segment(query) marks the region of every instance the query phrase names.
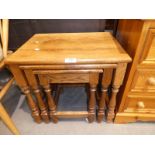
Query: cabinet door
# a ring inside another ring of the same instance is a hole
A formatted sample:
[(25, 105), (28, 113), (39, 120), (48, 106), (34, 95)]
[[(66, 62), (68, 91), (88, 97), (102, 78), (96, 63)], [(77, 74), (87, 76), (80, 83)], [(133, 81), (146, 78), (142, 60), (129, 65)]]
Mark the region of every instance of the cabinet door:
[(154, 63), (155, 65), (155, 28), (151, 28), (153, 29), (149, 29), (148, 32), (146, 39), (146, 41), (144, 47), (144, 51), (141, 53), (144, 53), (141, 58), (141, 63), (147, 64), (152, 63), (150, 64)]

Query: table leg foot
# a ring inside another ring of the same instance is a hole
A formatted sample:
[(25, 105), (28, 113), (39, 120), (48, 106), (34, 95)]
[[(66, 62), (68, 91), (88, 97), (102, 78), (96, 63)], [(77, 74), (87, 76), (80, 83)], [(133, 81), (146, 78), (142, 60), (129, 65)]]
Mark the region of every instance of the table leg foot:
[(91, 123), (93, 123), (95, 120), (95, 114), (89, 114), (88, 118), (88, 122)]
[(100, 123), (102, 122), (104, 117), (105, 117), (104, 113), (102, 113), (98, 112), (97, 117), (97, 122)]

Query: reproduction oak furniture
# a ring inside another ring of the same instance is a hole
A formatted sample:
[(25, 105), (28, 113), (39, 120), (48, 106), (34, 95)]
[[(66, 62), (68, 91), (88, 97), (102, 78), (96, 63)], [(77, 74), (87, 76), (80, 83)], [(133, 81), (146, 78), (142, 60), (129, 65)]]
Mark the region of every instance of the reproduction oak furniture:
[[(131, 61), (131, 59), (128, 55), (113, 36), (108, 32), (94, 32), (90, 33), (71, 33), (37, 34), (33, 36), (22, 46), (14, 53), (6, 59), (5, 63), (8, 65), (12, 72), (16, 81), (19, 86), (23, 91), (27, 97), (28, 101), (34, 120), (39, 123), (43, 120), (45, 122), (49, 122), (50, 118), (56, 123), (60, 117), (88, 117), (89, 122), (93, 122), (95, 115), (96, 99), (95, 94), (97, 83), (98, 85), (99, 74), (103, 74), (102, 81), (102, 93), (100, 101), (98, 106), (98, 110), (97, 114), (98, 122), (102, 121), (105, 114), (105, 99), (108, 97), (107, 93), (110, 83), (112, 86), (112, 91), (110, 100), (108, 104), (108, 109), (107, 118), (108, 122), (112, 122), (115, 114), (116, 96), (123, 81), (126, 69), (127, 63)], [(90, 94), (89, 100), (88, 111), (57, 111), (57, 106), (53, 98), (51, 91), (51, 84), (57, 84), (61, 83), (88, 83), (90, 86)], [(34, 94), (37, 101), (36, 103), (31, 95)], [(43, 99), (44, 92), (46, 95), (46, 100)]]
[[(6, 19), (2, 19), (4, 20), (0, 20), (0, 35), (1, 39), (0, 46), (0, 70), (1, 70), (5, 67), (4, 60), (7, 57), (8, 53), (8, 37), (9, 21)], [(12, 133), (18, 135), (19, 133), (18, 129), (17, 129), (12, 120), (8, 114), (3, 106), (1, 101), (4, 96), (7, 92), (10, 87), (14, 81), (14, 78), (13, 77), (5, 84), (6, 85), (1, 88), (3, 89), (0, 89), (0, 119), (2, 119), (2, 120)]]
[(123, 123), (139, 121), (155, 121), (155, 20), (119, 20), (118, 28), (116, 37), (124, 48), (133, 59), (133, 62), (128, 65), (127, 71), (124, 83), (118, 95), (118, 103), (119, 103), (117, 115), (116, 113), (115, 123)]

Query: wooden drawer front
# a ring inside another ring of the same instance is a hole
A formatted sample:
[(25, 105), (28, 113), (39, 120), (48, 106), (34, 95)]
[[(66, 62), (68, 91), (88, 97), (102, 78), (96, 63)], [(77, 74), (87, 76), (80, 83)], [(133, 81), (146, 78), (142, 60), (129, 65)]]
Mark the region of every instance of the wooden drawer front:
[(132, 92), (136, 91), (149, 92), (154, 92), (155, 90), (155, 70), (149, 69), (138, 69), (134, 76), (133, 82), (132, 83), (131, 90)]
[(92, 78), (93, 76), (95, 81), (97, 76), (97, 81), (95, 82), (98, 82), (98, 77), (99, 73), (101, 73), (104, 71), (100, 69), (91, 69), (89, 70), (35, 70), (34, 69), (33, 74), (37, 74), (41, 80), (45, 79), (50, 83), (89, 83), (91, 79), (94, 79)]
[(40, 80), (41, 78), (43, 82), (44, 81), (48, 81), (48, 83), (88, 83), (89, 81), (89, 73), (82, 73), (74, 74), (68, 73), (64, 73), (60, 74), (62, 73), (58, 73), (56, 74), (38, 74)]
[(145, 48), (144, 46), (144, 51), (141, 53), (145, 53), (143, 54), (141, 59), (142, 63), (146, 63), (144, 62), (149, 63), (155, 63), (155, 29), (149, 29), (148, 32), (146, 39)]
[(47, 75), (47, 77), (50, 83), (85, 83), (89, 82), (89, 74), (83, 74), (85, 73), (81, 74), (80, 73), (76, 74), (71, 74), (67, 73), (69, 74), (65, 73), (67, 74), (55, 74)]
[(126, 103), (127, 107), (125, 108), (125, 112), (138, 112), (151, 113), (155, 113), (155, 96), (151, 97), (134, 96), (132, 96), (131, 98), (130, 96), (126, 99)]

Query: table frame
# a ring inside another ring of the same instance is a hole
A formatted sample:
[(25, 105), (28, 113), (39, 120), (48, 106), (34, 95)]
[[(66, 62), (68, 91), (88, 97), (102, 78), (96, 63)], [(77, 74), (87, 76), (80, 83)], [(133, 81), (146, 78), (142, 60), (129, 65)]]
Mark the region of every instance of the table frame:
[[(31, 110), (32, 114), (32, 116), (37, 123), (40, 123), (43, 119), (47, 124), (49, 121), (51, 116), (54, 122), (57, 122), (57, 118), (52, 116), (56, 115), (59, 117), (67, 117), (71, 116), (74, 117), (74, 114), (69, 112), (65, 114), (63, 112), (59, 112), (55, 113), (55, 105), (53, 104), (50, 109), (51, 115), (49, 115), (47, 106), (42, 99), (42, 94), (40, 90), (40, 87), (33, 73), (33, 70), (41, 70), (39, 69), (48, 70), (58, 70), (56, 71), (65, 70), (81, 70), (79, 71), (87, 70), (91, 70), (89, 69), (95, 70), (102, 69), (103, 71), (102, 86), (102, 90), (101, 99), (100, 99), (98, 108), (97, 117), (98, 122), (102, 122), (102, 121), (105, 116), (105, 106), (106, 98), (108, 97), (107, 92), (108, 89), (110, 84), (112, 83), (112, 91), (109, 103), (108, 102), (107, 122), (113, 122), (114, 116), (115, 116), (116, 98), (118, 92), (121, 85), (123, 81), (126, 69), (127, 63), (118, 63), (114, 64), (79, 64), (47, 65), (20, 65), (10, 64), (9, 66), (14, 76), (17, 83), (21, 89), (25, 94), (28, 100), (28, 104)], [(49, 85), (45, 80), (44, 89), (49, 102), (51, 103), (53, 102), (49, 94), (51, 90), (50, 89)], [(97, 81), (94, 86), (92, 82), (91, 90), (92, 96), (90, 100), (94, 102), (94, 91), (93, 91), (96, 86), (95, 85), (99, 82)], [(84, 112), (82, 113), (76, 113), (75, 116), (88, 116), (88, 113)], [(37, 104), (34, 100), (32, 96), (32, 89), (34, 93), (37, 100)], [(91, 107), (89, 107), (89, 108), (91, 114)], [(90, 122), (92, 122), (90, 117), (87, 118), (90, 118)]]

